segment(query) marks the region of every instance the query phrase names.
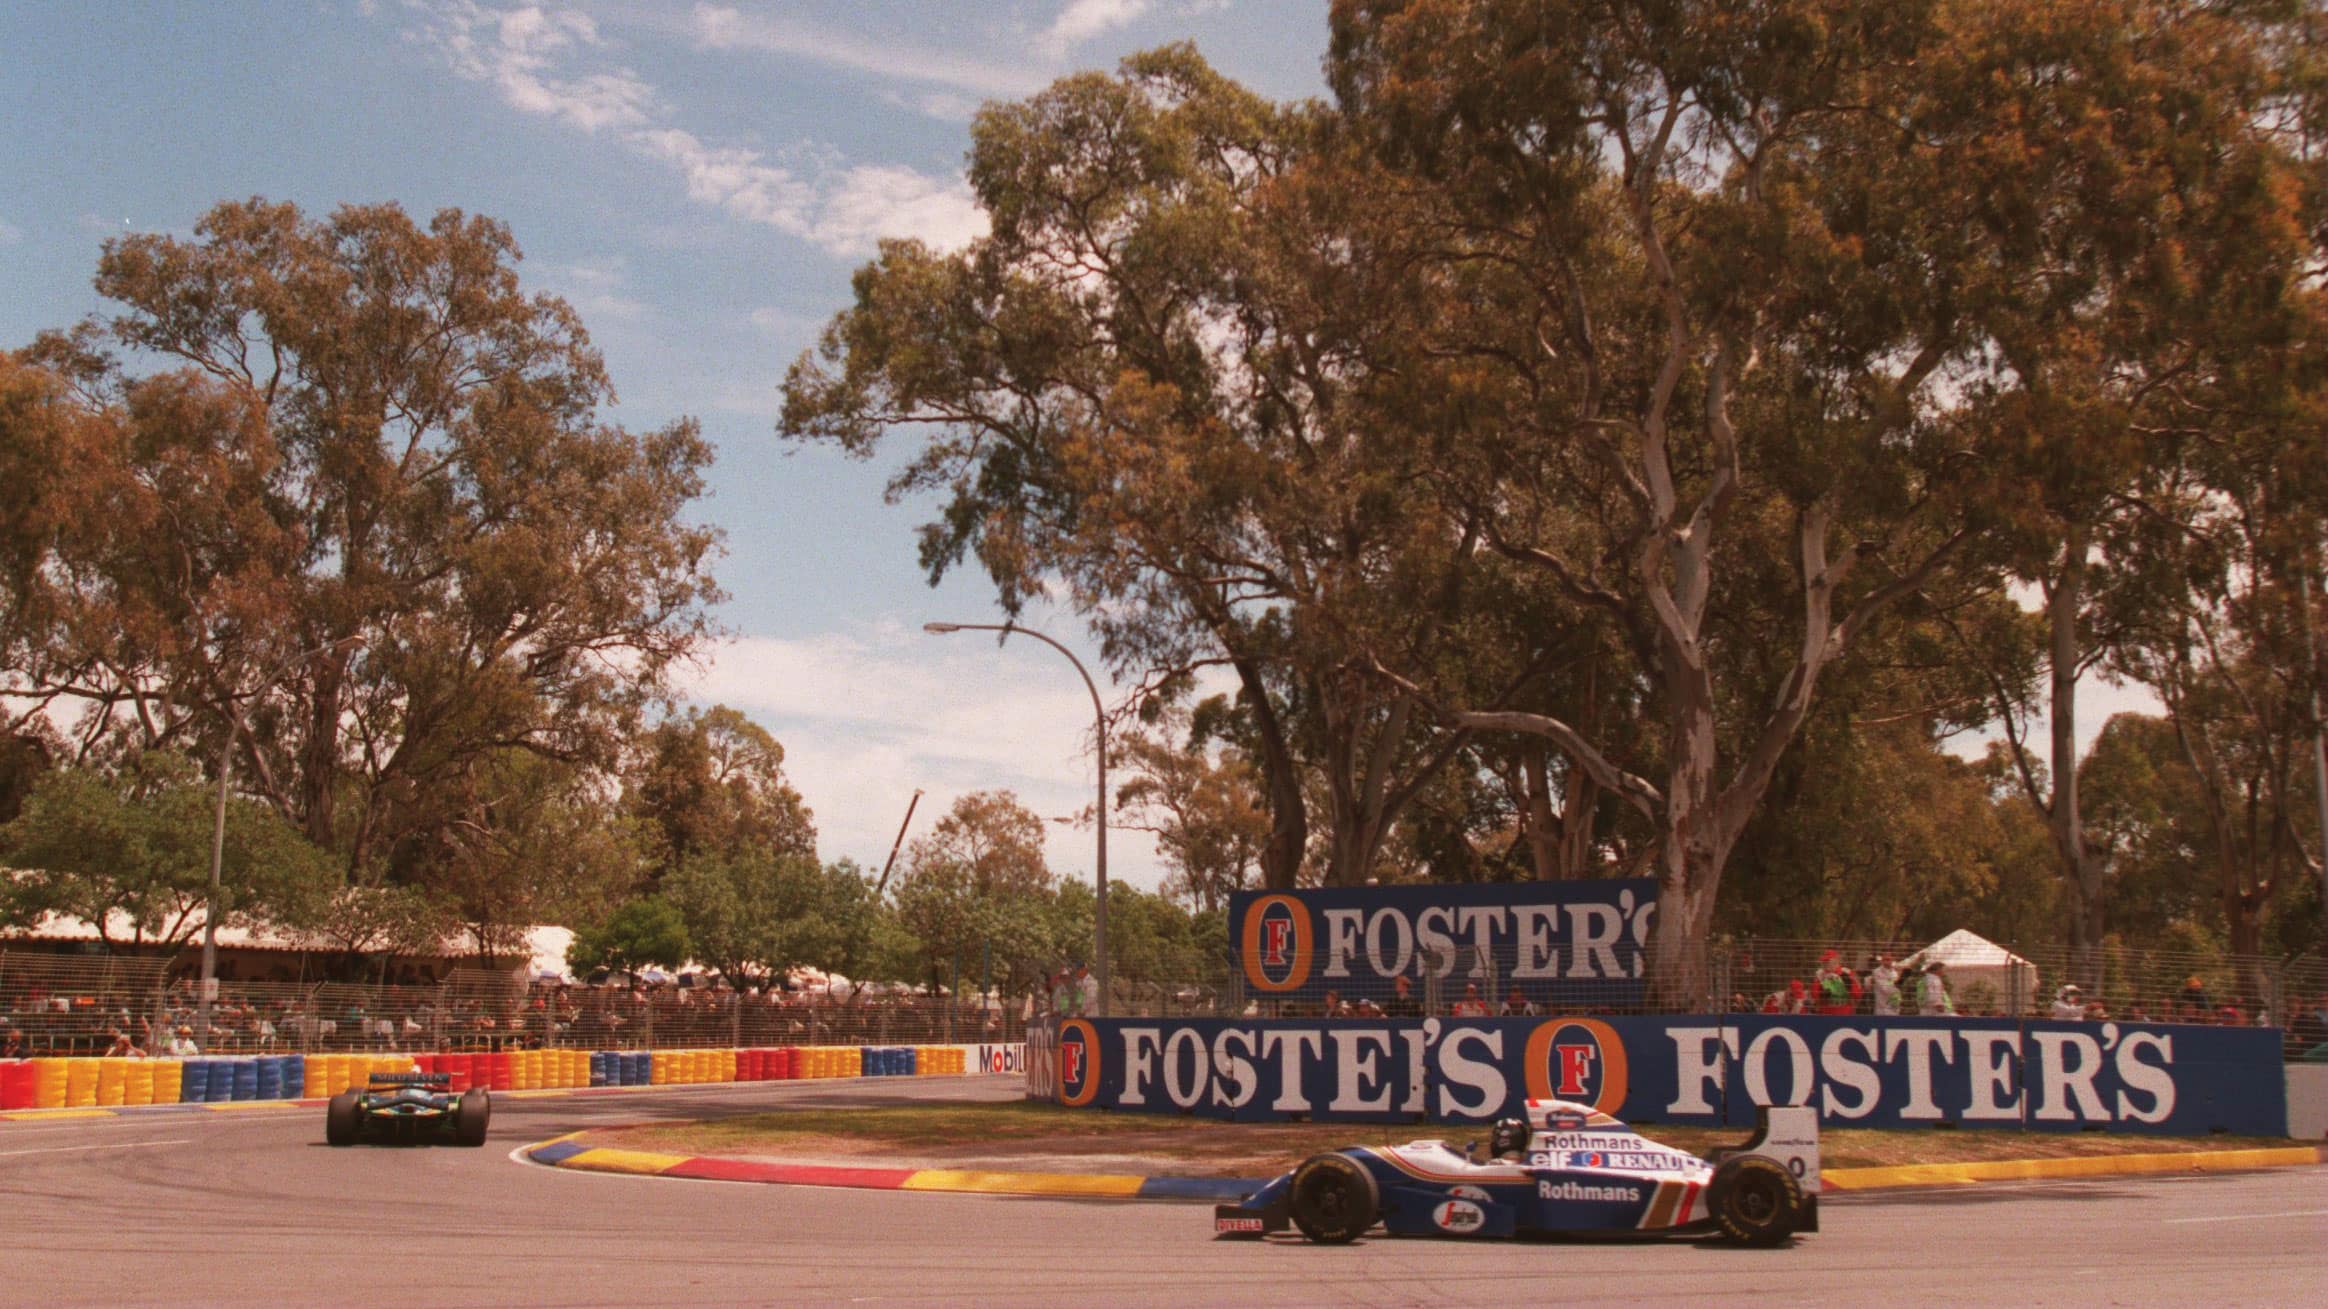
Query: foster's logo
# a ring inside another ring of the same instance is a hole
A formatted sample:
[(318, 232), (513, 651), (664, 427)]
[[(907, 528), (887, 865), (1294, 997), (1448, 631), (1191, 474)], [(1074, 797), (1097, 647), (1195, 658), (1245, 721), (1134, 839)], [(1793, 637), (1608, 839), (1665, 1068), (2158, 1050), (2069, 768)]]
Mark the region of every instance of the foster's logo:
[(1056, 1056), (1058, 1075), (1058, 1103), (1070, 1107), (1082, 1107), (1092, 1103), (1100, 1088), (1100, 1041), (1093, 1025), (1082, 1018), (1071, 1018), (1060, 1022), (1057, 1035)]
[(1247, 980), (1258, 991), (1275, 993), (1297, 990), (1309, 979), (1313, 966), (1315, 941), (1309, 912), (1299, 899), (1288, 895), (1268, 895), (1255, 900), (1245, 915), (1241, 945)]
[(1601, 1113), (1616, 1114), (1621, 1111), (1629, 1088), (1629, 1064), (1621, 1037), (1611, 1025), (1595, 1019), (1565, 1018), (1542, 1023), (1530, 1034), (1525, 1051), (1525, 1074), (1529, 1098), (1541, 1100), (1558, 1099), (1588, 1104)]

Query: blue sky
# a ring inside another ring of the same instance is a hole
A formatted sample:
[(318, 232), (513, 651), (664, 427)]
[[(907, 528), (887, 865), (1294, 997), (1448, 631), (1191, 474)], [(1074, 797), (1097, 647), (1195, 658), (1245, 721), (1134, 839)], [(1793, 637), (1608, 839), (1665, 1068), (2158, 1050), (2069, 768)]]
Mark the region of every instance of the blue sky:
[[(887, 465), (781, 448), (772, 431), (781, 375), (847, 297), (849, 275), (884, 234), (958, 245), (982, 229), (962, 176), (970, 115), (982, 100), (1028, 95), (1058, 76), (1172, 40), (1193, 40), (1218, 67), (1267, 94), (1321, 95), (1325, 0), (1036, 0), (748, 4), (596, 2), (530, 5), (479, 0), (275, 0), (271, 3), (0, 5), (0, 287), (0, 348), (102, 309), (89, 284), (102, 239), (131, 230), (184, 234), (218, 200), (261, 195), (322, 213), (342, 203), (394, 200), (419, 217), (449, 205), (509, 222), (525, 252), (524, 279), (573, 301), (607, 359), (621, 399), (613, 417), (640, 430), (693, 414), (720, 450), (703, 516), (727, 531), (725, 641), (690, 679), (697, 698), (744, 707), (787, 746), (789, 771), (818, 817), (824, 853), (879, 864), (915, 787), (926, 788), (916, 832), (966, 790), (1008, 786), (1044, 815), (1075, 813), (1093, 798), (1089, 699), (1067, 663), (1038, 642), (922, 634), (924, 620), (992, 621), (990, 592), (973, 573), (931, 591), (915, 564), (912, 530), (930, 506), (882, 504)], [(1110, 842), (1111, 875), (1151, 887), (1161, 873), (1144, 839), (1124, 832)], [(1089, 877), (1091, 834), (1055, 825), (1049, 853), (1062, 874)], [(1068, 614), (1037, 618), (1104, 676)]]

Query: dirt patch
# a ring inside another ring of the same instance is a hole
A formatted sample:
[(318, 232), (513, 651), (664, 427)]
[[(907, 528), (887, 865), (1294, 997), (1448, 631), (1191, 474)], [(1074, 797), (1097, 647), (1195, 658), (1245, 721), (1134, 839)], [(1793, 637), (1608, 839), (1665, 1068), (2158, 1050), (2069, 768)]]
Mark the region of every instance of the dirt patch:
[[(1273, 1176), (1308, 1154), (1355, 1145), (1401, 1144), (1418, 1139), (1445, 1138), (1460, 1144), (1486, 1134), (1477, 1125), (1323, 1125), (1307, 1123), (1226, 1123), (1215, 1120), (1114, 1114), (1019, 1102), (993, 1104), (781, 1112), (590, 1131), (582, 1140), (591, 1145), (674, 1154), (1010, 1171), (1065, 1171), (1201, 1177)], [(1823, 1166), (1837, 1168), (2237, 1149), (2290, 1144), (2279, 1138), (2181, 1137), (1934, 1129), (1921, 1131), (1838, 1130), (1822, 1133)], [(1641, 1125), (1643, 1135), (1694, 1154), (1744, 1139), (1738, 1129)]]

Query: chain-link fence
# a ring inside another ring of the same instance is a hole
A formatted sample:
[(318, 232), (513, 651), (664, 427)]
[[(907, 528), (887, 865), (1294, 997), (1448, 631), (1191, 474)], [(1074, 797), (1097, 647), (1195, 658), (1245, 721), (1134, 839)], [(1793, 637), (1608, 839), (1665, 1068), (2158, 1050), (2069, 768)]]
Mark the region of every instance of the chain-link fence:
[[(2109, 945), (2080, 957), (2063, 946), (1748, 939), (1720, 941), (1661, 961), (1654, 948), (1636, 970), (1463, 945), (1417, 954), (1404, 973), (1391, 978), (1348, 959), (1340, 976), (1321, 968), (1298, 997), (1258, 989), (1228, 951), (1199, 975), (1178, 980), (1117, 974), (1107, 1011), (1122, 1017), (1328, 1017), (1599, 1015), (1724, 1012), (1886, 1013), (2281, 1026), (2292, 1058), (2328, 1044), (2328, 962)], [(420, 985), (261, 981), (220, 982), (207, 1032), (199, 1032), (197, 983), (156, 958), (64, 955), (0, 947), (0, 1015), (33, 1054), (100, 1054), (121, 1035), (151, 1054), (185, 1043), (207, 1053), (462, 1050), (551, 1047), (632, 1049), (1021, 1042), (1029, 1015), (1053, 1009), (1056, 995), (861, 987), (836, 991), (732, 990), (722, 986), (530, 984), (505, 972), (457, 970), (441, 983)]]
[(1235, 959), (1203, 984), (1156, 988), (1143, 997), (1118, 986), (1114, 1014), (1149, 1016), (1333, 1017), (1623, 1015), (1724, 1012), (1949, 1015), (2281, 1027), (2291, 1059), (2328, 1046), (2328, 960), (2169, 950), (2113, 943), (2082, 953), (2060, 946), (2016, 946), (1960, 937), (1939, 942), (1726, 940), (1660, 957), (1654, 946), (1636, 970), (1613, 967), (1614, 960), (1564, 959), (1515, 947), (1488, 950), (1458, 943), (1437, 951), (1416, 951), (1404, 972), (1389, 976), (1358, 958), (1316, 962), (1296, 995), (1258, 987)]
[(201, 1031), (199, 984), (157, 958), (64, 955), (0, 947), (0, 1020), (20, 1034), (26, 1054), (101, 1055), (122, 1037), (143, 1052), (250, 1053), (397, 1051), (487, 1051), (518, 1048), (726, 1048), (792, 1044), (896, 1045), (1023, 1040), (1025, 1003), (1002, 997), (937, 995), (859, 987), (836, 992), (738, 991), (722, 986), (529, 984), (513, 973), (457, 969), (442, 983), (373, 985), (332, 982), (221, 981), (212, 1000), (208, 1031)]

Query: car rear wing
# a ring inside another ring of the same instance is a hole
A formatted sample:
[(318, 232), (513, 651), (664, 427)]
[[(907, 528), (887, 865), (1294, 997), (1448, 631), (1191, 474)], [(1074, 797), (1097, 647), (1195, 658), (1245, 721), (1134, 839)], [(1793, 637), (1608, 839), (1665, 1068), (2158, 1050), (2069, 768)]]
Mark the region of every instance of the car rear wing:
[(447, 1073), (400, 1073), (374, 1072), (369, 1075), (369, 1086), (376, 1087), (417, 1086), (425, 1087), (449, 1086), (451, 1075)]
[(1758, 1106), (1755, 1133), (1739, 1146), (1719, 1148), (1706, 1155), (1709, 1162), (1718, 1164), (1731, 1156), (1760, 1155), (1781, 1162), (1797, 1179), (1807, 1196), (1818, 1196), (1820, 1189), (1820, 1153), (1817, 1109), (1810, 1106)]

